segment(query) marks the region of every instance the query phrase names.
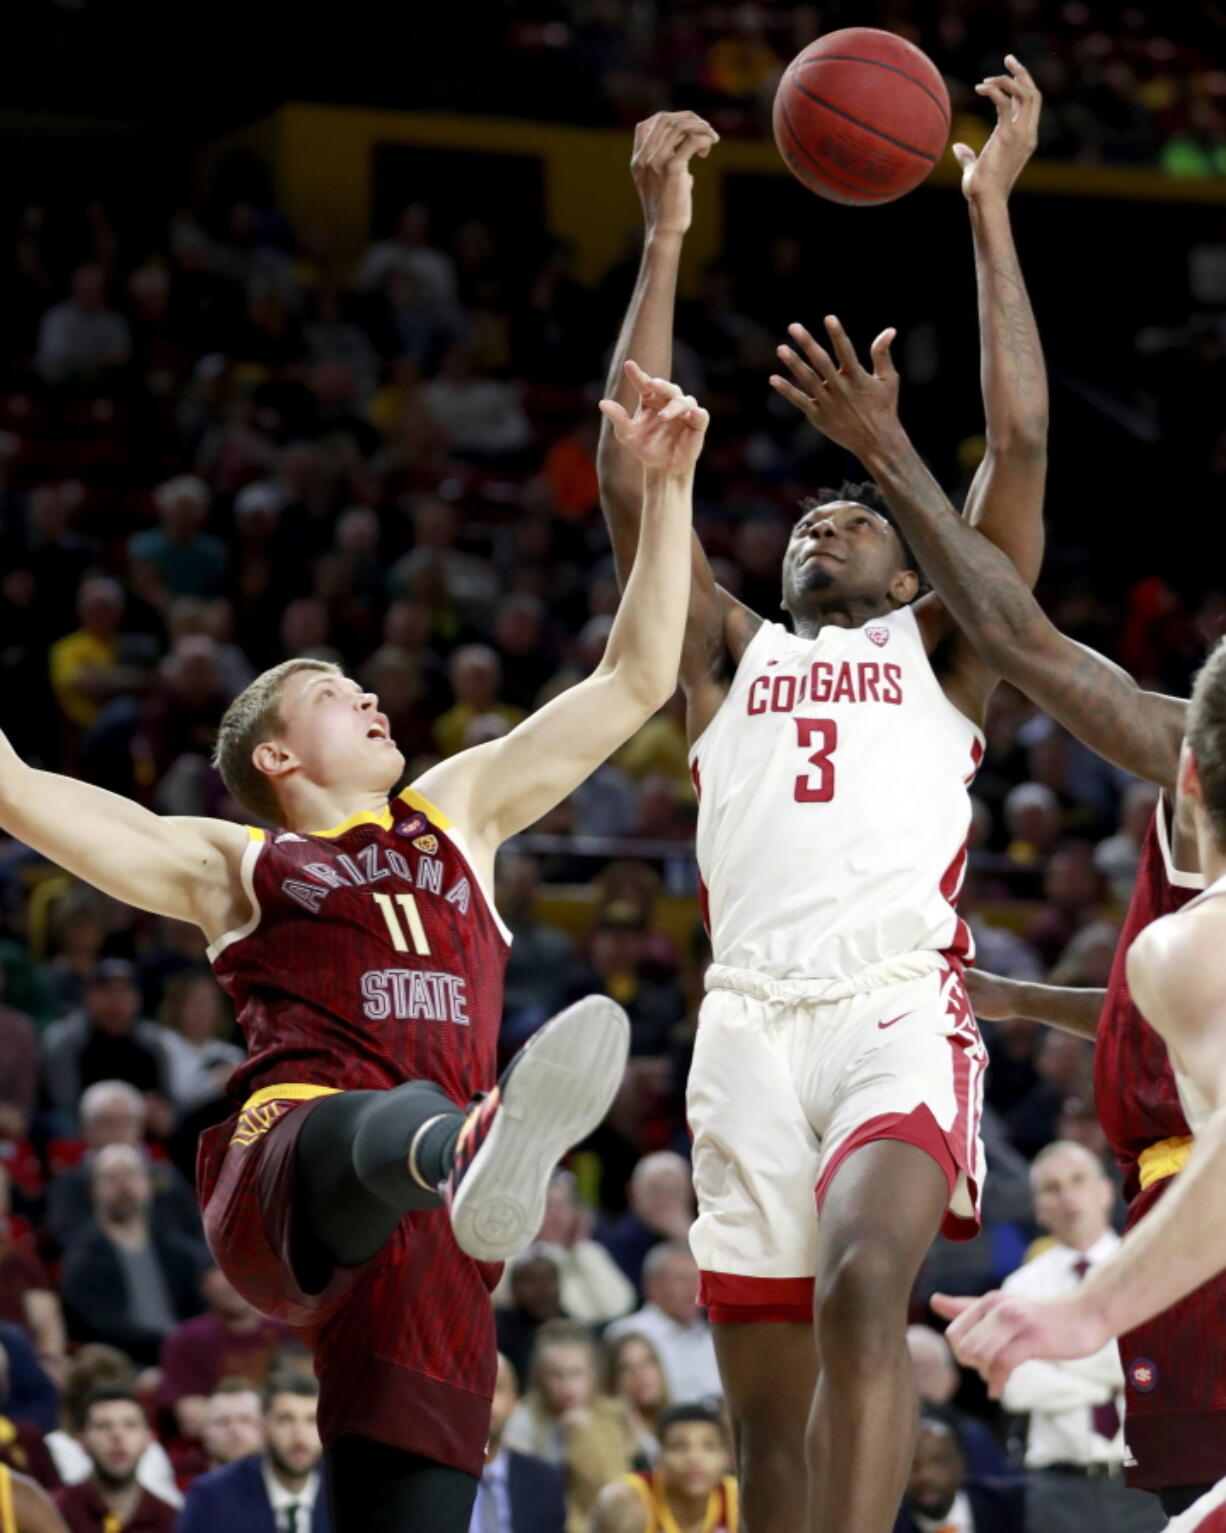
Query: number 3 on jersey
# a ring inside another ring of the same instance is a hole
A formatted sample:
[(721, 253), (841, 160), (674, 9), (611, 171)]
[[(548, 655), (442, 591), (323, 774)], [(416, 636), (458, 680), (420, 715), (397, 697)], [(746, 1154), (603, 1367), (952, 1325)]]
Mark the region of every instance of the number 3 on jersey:
[[(398, 952), (409, 952), (410, 942), (406, 937), (405, 927), (414, 953), (419, 956), (429, 956), (430, 948), (413, 893), (401, 893), (395, 896), (395, 903), (390, 895), (375, 892), (372, 897), (383, 915), (393, 947)], [(396, 909), (397, 904), (403, 914), (404, 918), (403, 925)]]
[(835, 770), (832, 758), (838, 743), (837, 721), (826, 719), (795, 718), (800, 749), (809, 750), (816, 742), (820, 742), (818, 748), (809, 755), (807, 762), (819, 772), (816, 782), (811, 774), (799, 774), (795, 780), (794, 794), (796, 801), (803, 803), (827, 803), (833, 799), (835, 790)]

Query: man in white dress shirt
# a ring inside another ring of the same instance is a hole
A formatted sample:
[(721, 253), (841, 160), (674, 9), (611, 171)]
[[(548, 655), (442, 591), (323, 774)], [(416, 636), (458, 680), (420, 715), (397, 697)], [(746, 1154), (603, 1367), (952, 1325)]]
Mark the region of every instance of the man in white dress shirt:
[[(1030, 1415), (1026, 1465), (1030, 1472), (1026, 1511), (1026, 1533), (1157, 1533), (1165, 1519), (1158, 1501), (1144, 1492), (1126, 1488), (1121, 1477), (1126, 1451), (1123, 1431), (1124, 1377), (1116, 1342), (1112, 1340), (1088, 1357), (1067, 1361), (1026, 1361), (1008, 1379), (1002, 1399), (1007, 1411)], [(1107, 1258), (1121, 1242), (1109, 1223), (1115, 1190), (1100, 1163), (1087, 1148), (1067, 1140), (1048, 1145), (1034, 1160), (1031, 1177), (1035, 1217), (1056, 1243), (1012, 1274), (1003, 1285), (1004, 1291), (1029, 1298), (1057, 1296), (1073, 1290), (1097, 1263)]]
[(610, 1325), (604, 1334), (610, 1343), (627, 1334), (641, 1335), (655, 1346), (662, 1363), (671, 1400), (680, 1404), (722, 1398), (723, 1391), (709, 1327), (696, 1302), (698, 1267), (686, 1241), (669, 1240), (651, 1249), (643, 1265), (644, 1307)]

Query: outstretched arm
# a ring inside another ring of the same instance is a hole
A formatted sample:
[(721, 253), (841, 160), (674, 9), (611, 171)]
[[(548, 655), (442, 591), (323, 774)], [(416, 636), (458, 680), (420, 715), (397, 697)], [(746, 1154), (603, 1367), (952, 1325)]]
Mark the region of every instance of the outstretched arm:
[(241, 826), (215, 820), (158, 816), (133, 801), (69, 777), (29, 767), (17, 755), (6, 738), (0, 734), (0, 828), (87, 883), (135, 907), (199, 925), (211, 939), (241, 924), (248, 912), (236, 872), (248, 837)]
[(976, 969), (968, 969), (964, 976), (967, 991), (977, 1018), (983, 1021), (1004, 1021), (1016, 1018), (1039, 1021), (1074, 1035), (1094, 1040), (1106, 993), (1103, 989), (1060, 987), (1011, 979)]
[[(607, 398), (632, 409), (636, 399), (625, 370), (626, 359), (634, 358), (648, 376), (666, 380), (671, 374), (676, 286), (684, 237), (692, 218), (693, 158), (706, 158), (718, 137), (705, 121), (691, 112), (657, 114), (637, 127), (631, 169), (643, 205), (645, 221), (644, 249), (636, 286), (613, 353), (606, 389)], [(689, 608), (681, 666), (682, 681), (691, 692), (724, 670), (729, 649), (736, 661), (760, 621), (716, 583), (697, 535), (691, 534), (692, 577)], [(619, 583), (624, 590), (632, 567), (642, 522), (644, 487), (642, 465), (605, 419), (602, 428), (597, 458), (602, 509), (610, 532)]]
[(1183, 1073), (1213, 1110), (1198, 1134), (1186, 1165), (1157, 1205), (1130, 1232), (1118, 1250), (1065, 1299), (1023, 1302), (997, 1292), (972, 1301), (936, 1296), (933, 1308), (953, 1321), (947, 1334), (961, 1361), (980, 1370), (998, 1398), (1013, 1367), (1032, 1357), (1067, 1358), (1095, 1351), (1107, 1341), (1162, 1312), (1226, 1268), (1226, 976), (1219, 961), (1226, 923), (1216, 901), (1199, 909), (1162, 919), (1146, 929), (1131, 947), (1128, 963), (1129, 984), (1142, 1012), (1164, 1032)]
[(605, 400), (601, 407), (626, 447), (637, 455), (644, 473), (643, 524), (635, 558), (603, 659), (591, 676), (558, 696), (501, 739), (460, 753), (430, 770), (417, 786), (465, 829), (481, 862), (491, 861), (498, 844), (532, 824), (563, 799), (670, 699), (675, 689), (690, 583), (689, 545), (693, 473), (707, 424), (707, 414), (689, 397), (677, 395), (629, 362), (626, 366), (640, 399), (633, 419), (617, 402)]
[(897, 414), (898, 377), (888, 350), (895, 331), (885, 330), (872, 345), (873, 372), (863, 369), (840, 323), (832, 316), (826, 322), (838, 363), (809, 336), (804, 360), (792, 354), (793, 381), (775, 375), (770, 383), (827, 435), (858, 457), (878, 485), (951, 617), (991, 670), (1016, 686), (1085, 745), (1123, 769), (1165, 787), (1174, 787), (1186, 712), (1183, 701), (1144, 691), (1118, 666), (1060, 633), (1048, 620), (1008, 556), (955, 512), (905, 433)]

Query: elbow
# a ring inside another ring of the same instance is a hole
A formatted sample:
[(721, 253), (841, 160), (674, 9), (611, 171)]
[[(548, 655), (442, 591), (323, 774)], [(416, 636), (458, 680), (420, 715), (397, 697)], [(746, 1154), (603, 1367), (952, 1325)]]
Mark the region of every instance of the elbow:
[(1006, 426), (988, 431), (988, 448), (996, 458), (1031, 464), (1044, 460), (1047, 453), (1048, 431), (1048, 416), (1046, 410), (1021, 417), (1012, 421)]

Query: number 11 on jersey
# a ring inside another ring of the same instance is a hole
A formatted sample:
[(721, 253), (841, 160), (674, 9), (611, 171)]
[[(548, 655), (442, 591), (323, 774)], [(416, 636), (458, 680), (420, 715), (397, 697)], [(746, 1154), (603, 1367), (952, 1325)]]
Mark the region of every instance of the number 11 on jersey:
[(794, 796), (796, 801), (804, 803), (827, 803), (833, 799), (835, 791), (835, 769), (832, 757), (838, 743), (837, 721), (826, 719), (795, 718), (799, 747), (807, 750), (820, 740), (819, 748), (808, 756), (809, 764), (818, 769), (820, 775), (815, 783), (811, 774), (800, 774), (795, 778)]
[[(406, 930), (411, 943), (411, 949), (417, 956), (429, 956), (430, 948), (414, 895), (410, 893), (399, 893), (393, 898), (385, 893), (374, 893), (372, 897), (382, 912), (393, 947), (398, 952), (410, 952), (410, 943), (406, 938)], [(403, 925), (397, 911), (397, 904), (404, 917)]]

